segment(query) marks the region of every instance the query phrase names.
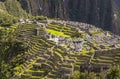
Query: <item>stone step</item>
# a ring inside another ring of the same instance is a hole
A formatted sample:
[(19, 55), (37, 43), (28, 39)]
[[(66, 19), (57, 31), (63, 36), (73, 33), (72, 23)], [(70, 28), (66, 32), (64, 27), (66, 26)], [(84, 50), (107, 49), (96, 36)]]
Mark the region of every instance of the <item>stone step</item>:
[(114, 62), (111, 60), (103, 60), (100, 59), (92, 61), (94, 63), (107, 63), (105, 64), (110, 63), (112, 64)]
[(75, 63), (77, 61), (73, 59), (65, 59), (67, 60), (63, 60), (67, 63)]
[(84, 63), (85, 62), (75, 62), (76, 65), (80, 65)]
[(24, 74), (28, 74), (33, 76), (37, 76), (42, 77), (43, 76), (45, 72), (40, 70), (35, 70), (37, 71), (32, 70), (28, 70), (24, 72)]
[(87, 60), (88, 59), (89, 60), (90, 59), (92, 55), (90, 56), (91, 55), (87, 56), (80, 56), (76, 58), (78, 59)]
[(80, 70), (80, 65), (74, 64), (74, 70)]
[(53, 68), (50, 64), (46, 63), (45, 63), (41, 64), (42, 69), (43, 68), (47, 68), (48, 70), (52, 70)]
[(41, 77), (34, 76), (26, 74), (22, 74), (21, 77), (21, 79), (41, 79)]
[(63, 74), (63, 75), (62, 79), (70, 79), (71, 74)]
[(45, 58), (41, 57), (35, 62), (39, 63), (44, 62), (47, 60)]
[(71, 73), (72, 72), (72, 68), (62, 67), (60, 69), (61, 73)]
[(21, 77), (21, 79), (30, 79), (30, 76), (32, 75), (26, 74), (22, 74)]
[(60, 78), (60, 75), (56, 75), (56, 74), (49, 73), (47, 76), (47, 78), (57, 79)]
[(58, 72), (60, 71), (52, 70), (50, 73), (52, 74), (61, 75), (63, 73)]
[(50, 62), (48, 59), (46, 63), (50, 65), (52, 68), (53, 69), (57, 66), (55, 62), (54, 64), (51, 60)]
[(105, 60), (113, 60), (114, 59), (113, 55), (112, 57), (108, 56), (110, 57), (106, 56), (99, 56), (101, 57), (97, 57), (97, 58)]
[(72, 68), (72, 65), (69, 63), (63, 63), (59, 66), (63, 67)]

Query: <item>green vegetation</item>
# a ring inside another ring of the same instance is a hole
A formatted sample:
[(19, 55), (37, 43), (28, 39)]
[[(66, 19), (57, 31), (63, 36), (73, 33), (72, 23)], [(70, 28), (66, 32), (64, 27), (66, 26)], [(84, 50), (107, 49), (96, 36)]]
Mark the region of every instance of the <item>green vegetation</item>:
[(48, 32), (53, 35), (58, 36), (68, 37), (69, 38), (71, 36), (66, 35), (62, 32), (57, 31), (53, 30), (47, 29), (47, 33)]
[[(33, 20), (42, 21), (44, 20), (47, 21), (47, 17), (41, 16), (32, 16), (26, 13), (21, 7), (20, 3), (16, 0), (6, 0), (5, 2), (1, 2), (0, 5), (0, 78), (3, 79), (7, 79), (11, 78), (12, 79), (17, 79), (13, 76), (20, 77), (22, 78), (20, 79), (37, 79), (44, 78), (48, 79), (50, 78), (55, 79), (60, 78), (64, 75), (69, 77), (71, 73), (71, 79), (108, 79), (115, 79), (120, 78), (120, 69), (117, 65), (113, 67), (108, 70), (109, 71), (96, 73), (92, 72), (82, 72), (76, 71), (80, 69), (80, 65), (82, 64), (86, 64), (90, 63), (95, 64), (104, 64), (108, 63), (109, 64), (113, 64), (113, 62), (117, 64), (119, 63), (120, 56), (119, 53), (112, 55), (106, 55), (102, 54), (97, 56), (98, 53), (105, 52), (113, 49), (105, 44), (105, 49), (106, 51), (100, 50), (101, 52), (95, 50), (99, 50), (96, 48), (100, 46), (95, 40), (84, 40), (84, 42), (83, 47), (81, 51), (77, 53), (74, 53), (68, 46), (63, 44), (64, 45), (58, 46), (60, 45), (55, 45), (55, 41), (49, 41), (44, 38), (44, 34), (46, 33), (44, 29), (45, 25), (44, 27), (38, 27), (35, 23), (33, 24), (23, 24), (19, 25), (18, 20), (18, 19), (23, 18), (31, 18), (29, 19), (33, 21)], [(81, 32), (80, 32), (76, 29), (71, 28), (68, 25), (52, 23), (47, 26), (46, 25), (47, 32), (55, 36), (59, 36), (67, 38), (71, 38), (73, 40), (77, 38), (82, 38), (86, 37), (87, 33), (81, 30)], [(102, 36), (102, 31), (98, 30), (92, 30), (90, 29), (89, 33), (93, 36)], [(113, 36), (108, 33), (105, 35), (108, 37)], [(73, 73), (69, 72), (72, 68), (73, 69), (75, 70)], [(92, 58), (92, 57), (95, 53), (95, 57)], [(115, 56), (115, 57), (114, 60), (112, 56)], [(37, 34), (38, 32), (39, 30), (39, 34)]]
[[(105, 33), (100, 30), (101, 29), (96, 29), (90, 28), (89, 31), (84, 29), (83, 30), (78, 27), (77, 28), (77, 23), (72, 27), (69, 26), (68, 21), (65, 26), (64, 23), (54, 23), (54, 22), (50, 24), (49, 23), (55, 20), (47, 20), (47, 17), (43, 16), (33, 16), (27, 13), (26, 12), (26, 11), (22, 9), (21, 5), (18, 0), (2, 0), (3, 2), (0, 1), (0, 79), (53, 79), (61, 79), (65, 77), (69, 77), (71, 79), (120, 79), (120, 53), (116, 50), (118, 50), (114, 45), (112, 49), (109, 44), (101, 45), (102, 41), (104, 43), (105, 40), (101, 37), (96, 41), (97, 38), (94, 39), (95, 36), (98, 37), (103, 35)], [(105, 64), (119, 65), (117, 66), (113, 66), (109, 69), (105, 71), (101, 71), (97, 73), (95, 72), (90, 71), (80, 72), (80, 65), (85, 65), (83, 64), (107, 65)], [(54, 36), (59, 36), (64, 37), (69, 40), (68, 41), (64, 40), (67, 43), (58, 45), (53, 41), (47, 40), (46, 37), (47, 37), (46, 32), (50, 33)], [(20, 19), (26, 19), (26, 18), (34, 22), (33, 24), (27, 23), (27, 22), (24, 24), (18, 23), (19, 18)], [(76, 50), (78, 45), (80, 46), (81, 40), (78, 39), (83, 39), (82, 42), (83, 42), (82, 49), (76, 53), (75, 48)], [(41, 26), (38, 27), (36, 23), (34, 20), (41, 22)], [(105, 32), (106, 37), (110, 38), (112, 34)], [(86, 34), (91, 35), (91, 38), (84, 38), (88, 35)], [(52, 0), (54, 5), (57, 1), (58, 0)], [(36, 1), (33, 0), (29, 0), (31, 4), (32, 3)], [(32, 13), (38, 13), (33, 11), (35, 9), (31, 9)], [(43, 22), (47, 23), (47, 21), (48, 21), (48, 27), (46, 23), (42, 25)], [(29, 5), (26, 6), (32, 7), (32, 4)], [(77, 42), (75, 40), (78, 38)], [(97, 42), (101, 42), (101, 43), (97, 43)], [(73, 43), (77, 43), (77, 44), (73, 44)], [(76, 46), (76, 48), (73, 47)]]
[(97, 74), (93, 72), (87, 73), (89, 72), (84, 72), (74, 71), (72, 77), (71, 75), (71, 79), (98, 79), (96, 75)]
[(5, 4), (2, 2), (0, 4), (0, 11), (2, 11), (7, 12)]
[(86, 33), (80, 33), (76, 30), (74, 30), (68, 26), (61, 25), (51, 24), (47, 27), (47, 28), (49, 32), (53, 34), (54, 35), (58, 35), (66, 37), (76, 38), (81, 37), (82, 38), (86, 36)]
[(71, 76), (71, 79), (120, 79), (120, 67), (118, 66), (112, 66), (108, 71), (104, 71), (99, 73), (89, 72), (85, 71), (85, 72), (76, 71), (75, 70)]
[(111, 79), (120, 79), (120, 66), (115, 66), (111, 67), (111, 68), (108, 74), (110, 78)]
[(18, 19), (17, 21), (17, 18), (13, 17), (14, 16), (7, 14), (9, 13), (4, 12), (0, 12), (0, 25), (3, 26), (10, 26), (16, 23), (17, 23)]
[(71, 79), (80, 79), (80, 72), (78, 71), (74, 71), (71, 77)]
[(0, 74), (0, 78), (4, 79), (8, 79), (12, 74), (10, 71), (10, 70), (12, 66), (10, 64), (10, 60), (18, 54), (23, 53), (24, 49), (23, 43), (19, 41), (16, 39), (15, 30), (14, 28), (8, 28), (0, 27), (0, 71), (1, 69)]
[(35, 16), (31, 18), (33, 19), (31, 20), (35, 20), (39, 21), (43, 20), (47, 20), (47, 17), (43, 16)]
[(102, 32), (99, 30), (90, 30), (89, 32), (91, 35), (95, 35), (102, 36)]
[(106, 36), (110, 37), (112, 35), (107, 32)]
[(6, 9), (9, 14), (15, 16), (16, 17), (23, 18), (27, 18), (29, 16), (21, 7), (20, 3), (16, 0), (6, 0), (5, 3)]
[[(99, 53), (96, 53), (97, 51), (95, 48), (95, 47), (99, 47), (95, 41), (96, 40), (90, 40), (89, 42), (86, 40), (83, 41), (83, 48), (79, 53), (75, 53), (70, 50), (67, 45), (56, 46), (54, 41), (50, 41), (43, 38), (44, 34), (46, 33), (43, 27), (39, 27), (35, 24), (23, 24), (19, 25), (18, 22), (10, 27), (0, 27), (0, 50), (0, 57), (1, 69), (0, 76), (2, 79), (6, 79), (11, 77), (14, 79), (15, 79), (14, 76), (18, 77), (22, 77), (20, 78), (23, 79), (30, 78), (28, 79), (37, 78), (62, 78), (60, 77), (64, 74), (70, 77), (70, 73), (71, 75), (71, 79), (99, 79), (97, 78), (103, 79), (107, 79), (119, 78), (118, 73), (119, 75), (119, 68), (115, 69), (111, 69), (105, 72), (93, 73), (95, 72), (83, 72), (75, 71), (80, 69), (80, 65), (87, 63), (89, 63), (91, 59), (91, 63), (93, 64), (97, 64), (112, 63), (115, 61), (114, 58), (113, 60), (111, 54), (109, 55), (104, 55), (104, 54), (96, 56), (98, 55)], [(68, 26), (65, 26), (57, 24), (51, 24), (48, 26), (46, 26), (47, 32), (50, 33), (55, 36), (60, 36), (68, 38), (76, 39), (78, 37), (84, 38), (86, 35), (86, 33), (78, 33), (78, 31), (72, 29)], [(114, 55), (116, 60), (120, 60), (119, 59), (119, 53), (115, 54)], [(36, 30), (39, 30), (40, 35), (36, 35)], [(72, 73), (67, 71), (71, 71), (71, 69), (72, 69), (76, 70)], [(91, 57), (95, 54), (96, 54), (94, 58)], [(108, 49), (105, 51), (111, 50), (113, 49)], [(79, 35), (77, 37), (76, 33), (77, 34)], [(66, 73), (61, 73), (61, 72), (65, 72)], [(76, 36), (72, 36), (72, 35), (76, 35)], [(88, 49), (86, 47), (87, 45)], [(102, 52), (104, 51), (102, 50), (101, 50)], [(118, 61), (115, 62), (118, 63)]]

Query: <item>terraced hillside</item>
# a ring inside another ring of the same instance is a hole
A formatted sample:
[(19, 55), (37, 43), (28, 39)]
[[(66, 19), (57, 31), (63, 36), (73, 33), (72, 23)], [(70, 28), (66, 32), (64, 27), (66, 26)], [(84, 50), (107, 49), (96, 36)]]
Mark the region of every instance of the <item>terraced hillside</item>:
[(119, 62), (120, 56), (120, 37), (111, 33), (112, 32), (105, 31), (92, 25), (82, 23), (67, 21), (61, 21), (47, 20), (49, 21), (44, 23), (38, 21), (34, 22), (30, 21), (30, 23), (20, 23), (19, 27), (17, 28), (18, 32), (17, 37), (19, 40), (24, 41), (25, 47), (26, 45), (26, 50), (24, 54), (20, 54), (14, 58), (11, 62), (12, 63), (16, 62), (19, 65), (15, 65), (12, 69), (13, 75), (10, 79), (69, 79), (71, 74), (76, 70), (78, 70), (83, 71), (88, 70), (96, 72), (101, 72), (101, 69), (100, 71), (96, 71), (92, 68), (98, 67), (96, 68), (99, 69), (103, 68), (103, 70), (107, 70), (112, 65), (116, 64), (120, 65), (120, 60)]

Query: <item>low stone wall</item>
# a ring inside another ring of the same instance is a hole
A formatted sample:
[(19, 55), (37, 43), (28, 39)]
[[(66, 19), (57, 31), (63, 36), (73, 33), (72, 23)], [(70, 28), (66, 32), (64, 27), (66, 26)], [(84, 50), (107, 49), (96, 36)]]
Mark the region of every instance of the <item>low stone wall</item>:
[(95, 64), (89, 64), (91, 65), (87, 64), (82, 64), (80, 67), (80, 71), (83, 72), (88, 71), (89, 72), (93, 72), (97, 73), (108, 70), (110, 67), (110, 65), (104, 64), (99, 65)]
[(103, 55), (101, 56), (105, 55), (103, 56), (111, 55), (111, 56), (116, 53), (120, 52), (120, 48), (115, 48), (117, 49), (107, 50), (101, 51), (97, 51), (95, 52), (95, 56), (93, 57), (100, 56)]

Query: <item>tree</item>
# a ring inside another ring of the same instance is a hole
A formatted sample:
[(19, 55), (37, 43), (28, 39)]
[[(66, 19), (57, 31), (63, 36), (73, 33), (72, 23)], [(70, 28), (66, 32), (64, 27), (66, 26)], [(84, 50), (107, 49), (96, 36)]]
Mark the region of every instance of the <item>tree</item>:
[(10, 69), (11, 66), (8, 64), (10, 64), (10, 60), (18, 54), (22, 53), (24, 51), (24, 47), (22, 42), (18, 41), (19, 40), (15, 39), (15, 35), (13, 29), (11, 28), (7, 28), (1, 27), (0, 32), (0, 78), (3, 79), (8, 79), (11, 74), (9, 69)]
[(3, 26), (11, 26), (12, 24), (17, 23), (18, 19), (17, 21), (17, 18), (13, 17), (14, 16), (7, 14), (9, 13), (4, 12), (0, 12), (0, 25)]
[(120, 79), (120, 67), (118, 66), (115, 66), (111, 67), (108, 75), (109, 75), (110, 79)]
[(80, 79), (80, 72), (78, 71), (74, 71), (71, 77), (73, 79)]
[(80, 79), (97, 79), (97, 77), (96, 73), (92, 72), (85, 71), (87, 72), (82, 72), (80, 75)]
[(73, 79), (97, 79), (96, 73), (92, 72), (88, 73), (86, 70), (86, 72), (74, 71), (71, 77)]

